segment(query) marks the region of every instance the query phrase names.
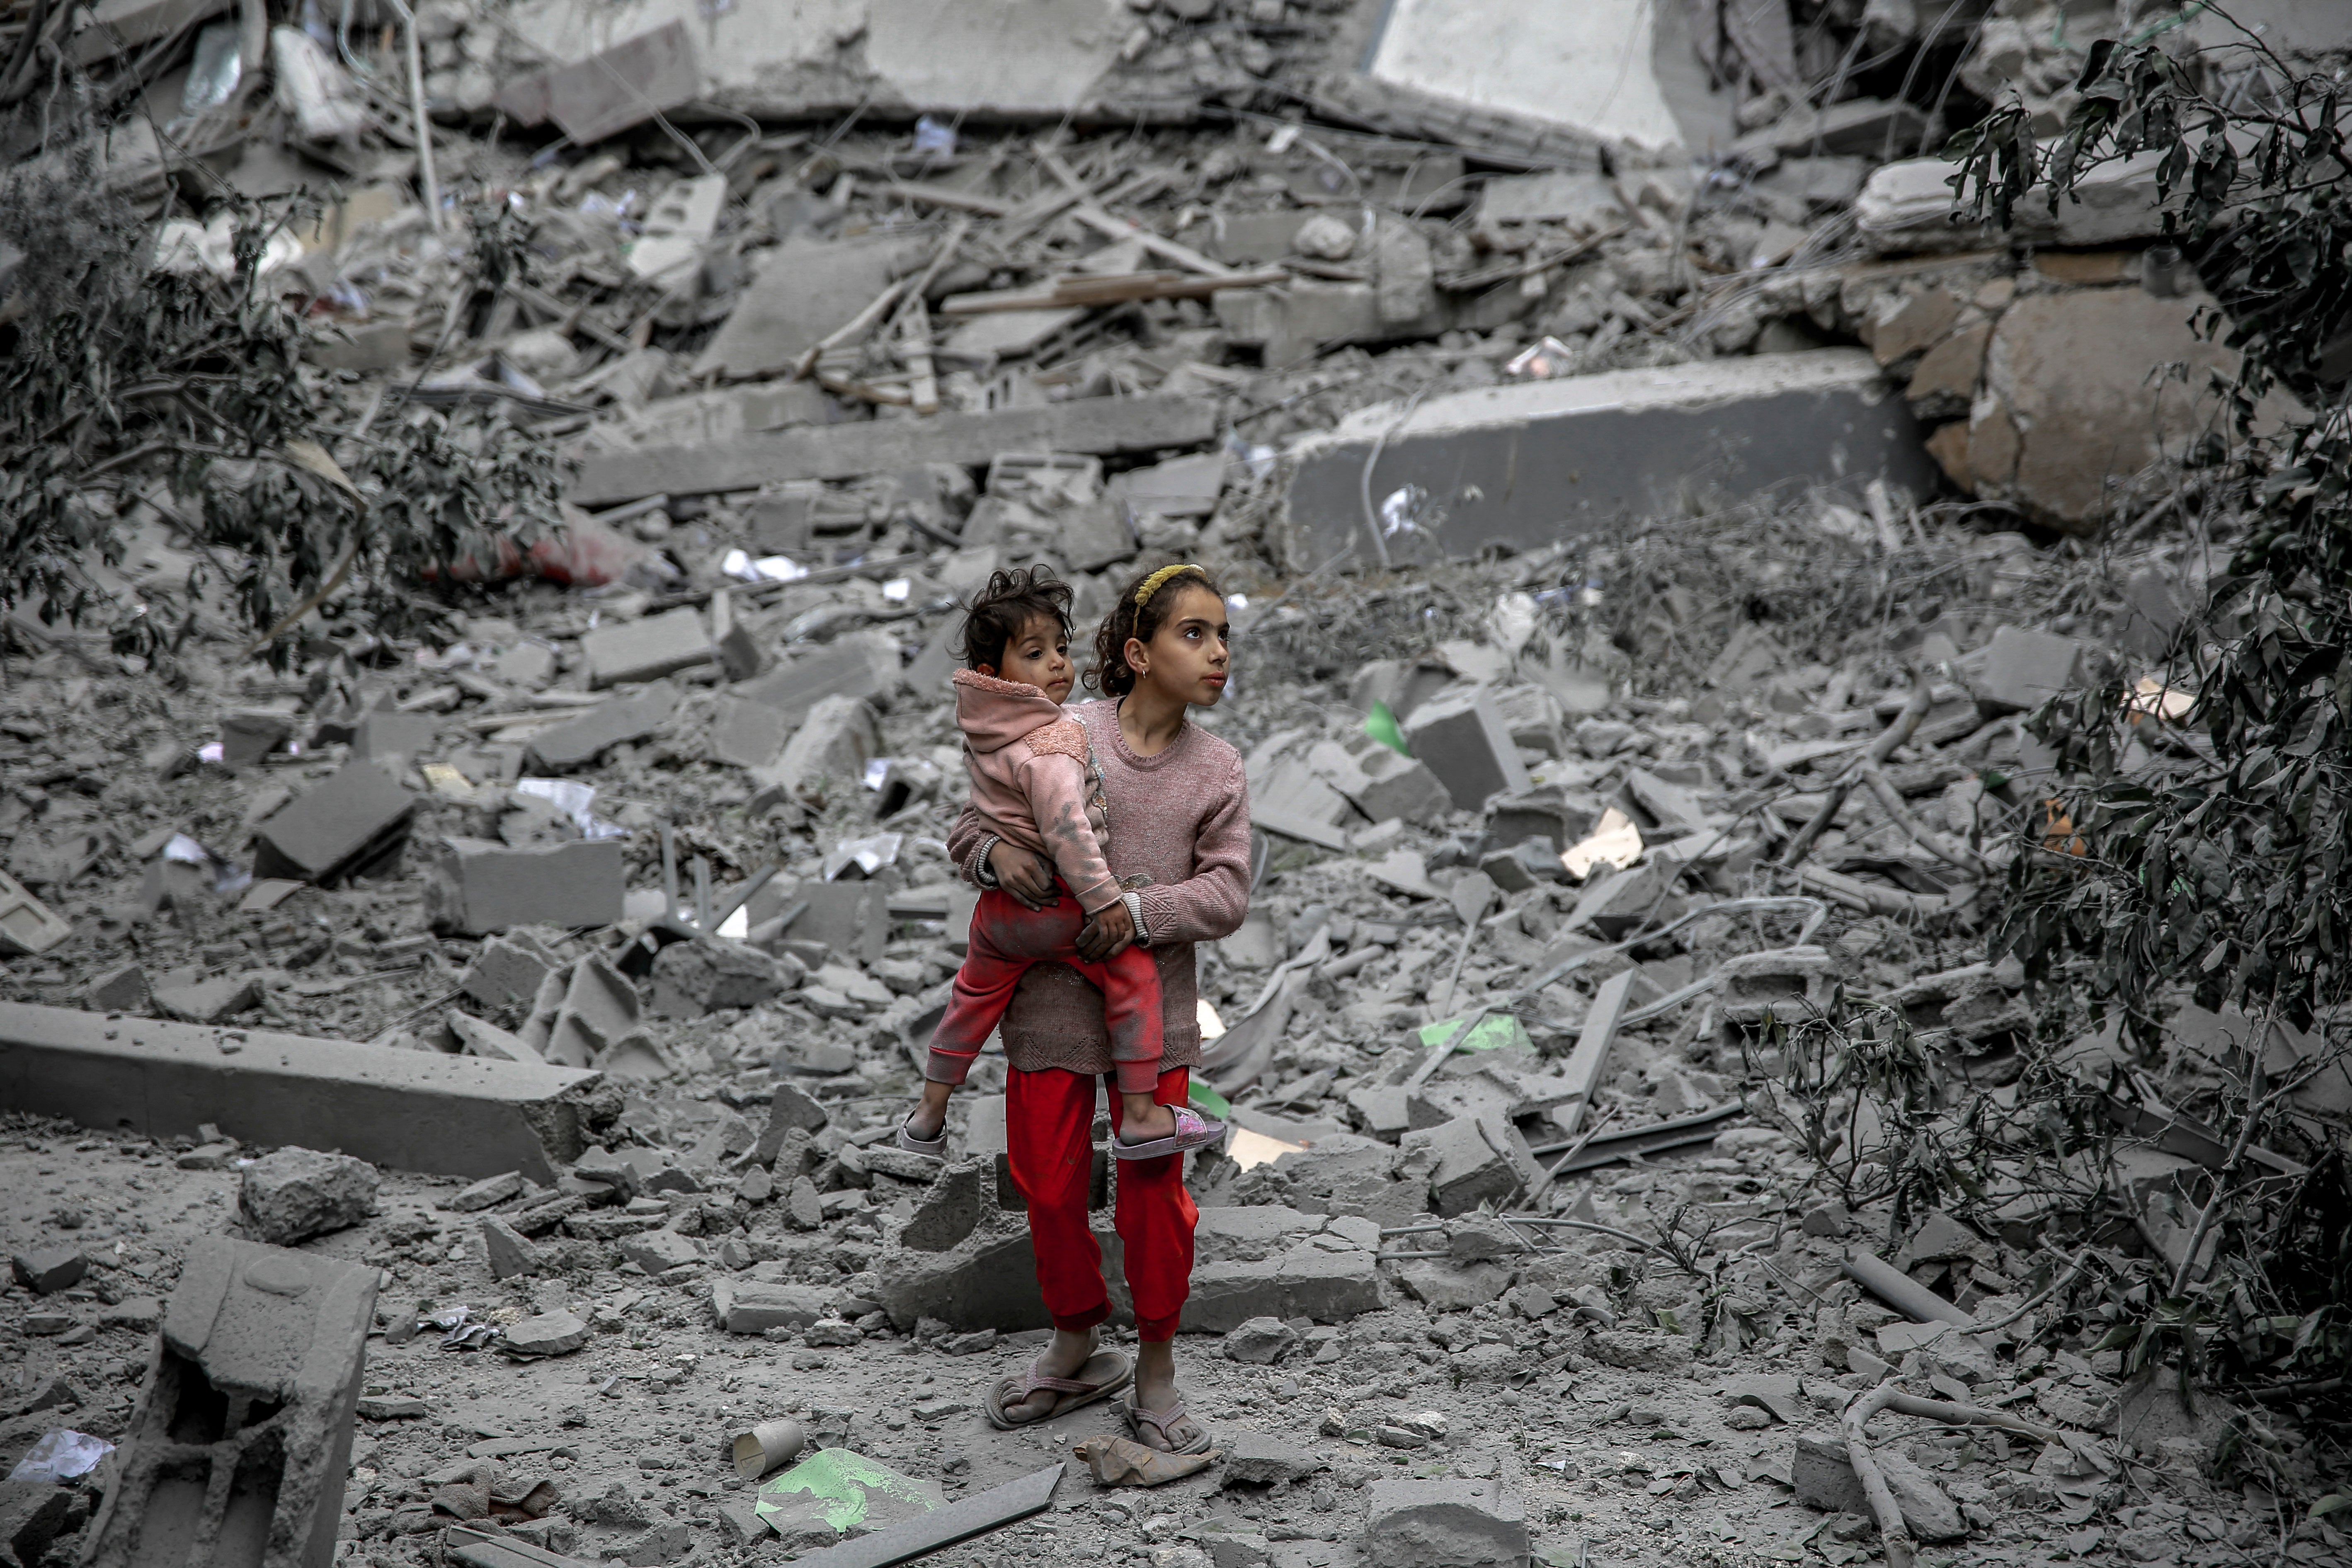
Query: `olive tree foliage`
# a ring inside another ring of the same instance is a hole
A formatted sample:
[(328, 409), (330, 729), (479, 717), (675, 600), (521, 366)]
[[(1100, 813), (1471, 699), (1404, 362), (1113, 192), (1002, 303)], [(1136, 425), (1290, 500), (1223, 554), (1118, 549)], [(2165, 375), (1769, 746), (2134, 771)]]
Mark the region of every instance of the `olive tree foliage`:
[[(24, 254), (14, 277), (13, 320), (0, 327), (0, 608), (24, 608), (45, 621), (102, 626), (120, 651), (155, 657), (178, 648), (195, 626), (194, 603), (156, 588), (130, 600), (106, 588), (94, 567), (120, 563), (125, 545), (116, 520), (144, 500), (163, 508), (200, 549), (196, 580), (225, 572), (236, 616), (278, 663), (293, 654), (293, 622), (331, 592), (375, 632), (398, 637), (435, 613), (426, 584), (446, 563), (493, 558), (498, 539), (526, 539), (555, 519), (557, 476), (550, 447), (490, 411), (411, 406), (395, 388), (370, 430), (358, 436), (302, 359), (306, 342), (323, 331), (261, 266), (272, 234), (315, 216), (315, 203), (294, 197), (236, 204), (230, 274), (156, 268), (157, 224), (104, 186), (91, 154), (26, 163), (0, 182), (0, 228)], [(467, 264), (473, 279), (493, 288), (515, 265), (511, 222), (499, 213), (478, 219)]]
[[(2023, 106), (2011, 100), (1953, 142), (1961, 208), (2003, 223), (2024, 203), (2060, 204), (2094, 170), (2135, 157), (2154, 164), (2168, 236), (2195, 265), (2214, 302), (2198, 309), (2196, 329), (2238, 351), (2241, 370), (2218, 390), (2226, 417), (2191, 458), (2244, 520), (2226, 569), (2173, 642), (2169, 679), (2195, 700), (2174, 722), (2121, 680), (2061, 698), (2033, 717), (2033, 731), (2059, 755), (2059, 774), (2034, 836), (2013, 862), (1993, 952), (2020, 958), (2059, 1017), (2117, 1027), (2115, 1093), (2158, 1068), (2161, 1013), (2177, 1000), (2244, 1010), (2259, 1026), (2249, 1049), (2221, 1051), (2179, 1081), (2189, 1110), (2217, 1128), (2231, 1158), (2180, 1222), (2215, 1246), (2212, 1266), (2144, 1260), (2111, 1281), (2105, 1344), (2228, 1383), (2295, 1386), (2352, 1373), (2352, 1201), (2341, 1125), (2312, 1114), (2305, 1091), (2340, 1067), (2352, 1018), (2340, 1018), (2352, 972), (2352, 437), (2345, 377), (2352, 354), (2352, 174), (2341, 79), (2297, 71), (2248, 32), (2221, 46), (2185, 49), (2172, 34), (2092, 47), (2063, 128), (2037, 138)], [(2249, 1144), (2277, 1152), (2307, 1168), (2291, 1180), (2245, 1159)]]

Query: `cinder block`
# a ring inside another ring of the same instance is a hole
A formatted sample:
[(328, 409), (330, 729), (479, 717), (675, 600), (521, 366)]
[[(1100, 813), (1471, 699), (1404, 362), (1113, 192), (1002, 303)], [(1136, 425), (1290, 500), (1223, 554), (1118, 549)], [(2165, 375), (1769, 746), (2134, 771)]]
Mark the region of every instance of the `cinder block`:
[(555, 955), (531, 931), (516, 930), (485, 942), (459, 980), (460, 990), (486, 1006), (497, 1007), (531, 1001), (548, 973), (562, 966)]
[(380, 765), (355, 760), (265, 820), (255, 831), (257, 877), (294, 879), (329, 887), (388, 858), (404, 838), (415, 807), (415, 797)]
[(711, 1285), (710, 1301), (718, 1325), (733, 1333), (761, 1333), (771, 1328), (803, 1329), (831, 1315), (832, 1297), (814, 1287), (719, 1279)]
[(677, 671), (712, 660), (718, 653), (698, 611), (689, 605), (637, 620), (600, 626), (583, 635), (579, 643), (593, 689), (653, 681)]
[(90, 1530), (83, 1561), (96, 1568), (181, 1560), (203, 1542), (207, 1561), (282, 1568), (328, 1568), (333, 1560), (366, 1344), (380, 1272), (377, 1268), (214, 1236), (194, 1239), (165, 1312), (156, 1359), (117, 1453), (118, 1474)]
[(2079, 684), (2080, 645), (2070, 637), (2003, 626), (1997, 630), (1983, 654), (1983, 672), (1974, 685), (1979, 707), (1996, 714), (2035, 709), (2060, 692)]
[(806, 972), (791, 955), (773, 955), (741, 943), (711, 937), (668, 944), (654, 960), (652, 1009), (659, 1017), (697, 1018), (717, 1010), (748, 1008), (798, 985)]
[(590, 764), (613, 746), (639, 740), (656, 732), (677, 709), (677, 692), (667, 682), (656, 682), (632, 696), (612, 699), (577, 719), (532, 738), (530, 753), (538, 772), (558, 773)]
[(425, 907), (429, 924), (437, 931), (478, 935), (530, 924), (572, 927), (609, 925), (621, 920), (626, 889), (622, 842), (617, 839), (582, 840), (519, 848), (491, 840), (450, 836), (437, 842), (425, 887)]
[(398, 769), (411, 760), (436, 750), (441, 720), (430, 713), (403, 713), (379, 709), (369, 711), (354, 728), (352, 742), (352, 756)]
[(1525, 794), (1530, 784), (1505, 720), (1486, 690), (1475, 689), (1467, 692), (1434, 699), (1420, 706), (1404, 728), (1414, 758), (1426, 764), (1446, 792), (1455, 808), (1476, 811), (1496, 794)]
[(79, 1010), (0, 1003), (0, 1105), (110, 1131), (121, 1127), (155, 1139), (194, 1134), (207, 1121), (231, 1138), (341, 1151), (381, 1166), (477, 1178), (516, 1169), (545, 1184), (588, 1143), (588, 1121), (611, 1117), (608, 1092), (596, 1073), (382, 1047), (259, 1030), (231, 1030), (153, 1020), (115, 1021)]
[(640, 1025), (640, 1007), (634, 985), (599, 954), (579, 959), (570, 970), (550, 973), (534, 1001), (532, 1013), (519, 1032), (521, 1038), (551, 1062), (583, 1068), (629, 1042), (646, 1038)]

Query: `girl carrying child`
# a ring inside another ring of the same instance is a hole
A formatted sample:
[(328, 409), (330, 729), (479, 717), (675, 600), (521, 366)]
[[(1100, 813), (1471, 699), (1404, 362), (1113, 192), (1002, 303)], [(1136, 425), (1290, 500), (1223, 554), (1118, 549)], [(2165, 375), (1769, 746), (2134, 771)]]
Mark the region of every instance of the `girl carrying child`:
[[(1138, 1440), (1175, 1452), (1201, 1451), (1210, 1438), (1185, 1413), (1175, 1387), (1171, 1341), (1189, 1289), (1197, 1211), (1182, 1183), (1182, 1154), (1223, 1132), (1188, 1108), (1189, 1069), (1201, 1057), (1192, 943), (1230, 935), (1247, 912), (1249, 827), (1243, 763), (1232, 746), (1188, 721), (1189, 708), (1213, 706), (1223, 696), (1231, 653), (1223, 597), (1201, 566), (1164, 566), (1129, 584), (1097, 633), (1088, 681), (1106, 696), (1053, 712), (1070, 682), (1063, 620), (1067, 587), (1036, 573), (992, 583), (981, 599), (1040, 597), (1001, 646), (974, 613), (966, 656), (987, 686), (959, 678), (959, 697), (1023, 696), (992, 689), (1016, 682), (1034, 689), (1040, 704), (1009, 719), (992, 702), (1002, 721), (978, 727), (984, 745), (1029, 722), (1009, 769), (973, 745), (974, 795), (949, 838), (950, 852), (983, 892), (971, 939), (983, 964), (959, 984), (929, 1059), (925, 1097), (899, 1129), (902, 1145), (938, 1152), (948, 1092), (961, 1081), (998, 1012), (1008, 1060), (1007, 1130), (1011, 1174), (1025, 1199), (1038, 1279), (1056, 1334), (1024, 1375), (1003, 1379), (984, 1399), (991, 1422), (1003, 1428), (1042, 1422), (1134, 1384), (1126, 1413)], [(1108, 1083), (1118, 1174), (1115, 1215), (1140, 1341), (1136, 1363), (1094, 1341), (1111, 1309), (1087, 1215), (1097, 1087)], [(1081, 789), (1065, 790), (1060, 775), (1084, 776)], [(1097, 873), (1084, 854), (1090, 843), (1104, 862)], [(1078, 963), (1040, 956), (1050, 944)]]

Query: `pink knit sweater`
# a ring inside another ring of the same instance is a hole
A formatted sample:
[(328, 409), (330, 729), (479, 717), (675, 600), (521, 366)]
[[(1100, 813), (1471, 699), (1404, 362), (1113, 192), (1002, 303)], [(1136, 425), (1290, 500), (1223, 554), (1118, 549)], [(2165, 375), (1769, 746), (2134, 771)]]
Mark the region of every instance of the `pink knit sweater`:
[[(1108, 806), (1109, 870), (1122, 880), (1139, 874), (1151, 879), (1139, 898), (1163, 990), (1164, 1067), (1196, 1066), (1201, 1055), (1193, 942), (1223, 938), (1241, 926), (1248, 903), (1249, 824), (1245, 779), (1241, 757), (1232, 745), (1188, 721), (1170, 746), (1148, 759), (1131, 752), (1119, 731), (1115, 700), (1097, 699), (1067, 709), (1088, 731)], [(1092, 1075), (1113, 1071), (1100, 994), (1066, 964), (1040, 963), (1021, 983), (1001, 1028), (1010, 1064), (1024, 1072), (1057, 1068)], [(974, 851), (992, 830), (968, 805), (949, 837), (950, 852), (970, 877)]]

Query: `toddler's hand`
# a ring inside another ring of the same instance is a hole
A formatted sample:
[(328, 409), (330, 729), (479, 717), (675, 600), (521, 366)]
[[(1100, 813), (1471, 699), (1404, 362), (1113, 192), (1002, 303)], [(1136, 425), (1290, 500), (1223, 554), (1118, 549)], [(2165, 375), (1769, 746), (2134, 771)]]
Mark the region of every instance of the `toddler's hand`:
[(1106, 963), (1131, 945), (1135, 932), (1132, 921), (1124, 900), (1112, 904), (1087, 922), (1078, 934), (1076, 944), (1081, 957), (1091, 963)]

